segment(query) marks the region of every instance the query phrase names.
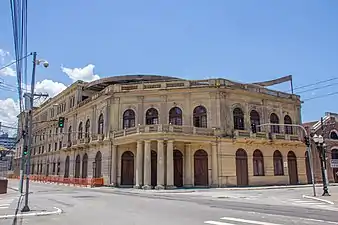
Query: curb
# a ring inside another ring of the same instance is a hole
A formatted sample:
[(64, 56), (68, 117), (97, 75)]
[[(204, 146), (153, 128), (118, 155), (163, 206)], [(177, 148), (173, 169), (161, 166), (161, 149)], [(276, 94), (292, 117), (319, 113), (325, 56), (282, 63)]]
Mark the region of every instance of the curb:
[(7, 188), (15, 191), (19, 191), (19, 189), (17, 188), (7, 186), (9, 187)]
[(6, 219), (13, 218), (17, 217), (15, 218), (20, 218), (30, 216), (43, 216), (52, 215), (61, 214), (62, 212), (62, 210), (58, 208), (54, 207), (56, 210), (57, 211), (47, 212), (30, 213), (24, 214), (10, 215), (6, 215), (0, 216), (0, 219)]
[(301, 197), (308, 199), (310, 199), (315, 200), (320, 202), (324, 202), (328, 204), (334, 205), (334, 202), (327, 200), (311, 196), (304, 195)]
[[(279, 189), (287, 189), (294, 188), (296, 189), (301, 188), (305, 188), (312, 187), (312, 185), (311, 184), (308, 184), (304, 185), (292, 185), (274, 186), (270, 186), (252, 187), (246, 187), (240, 188), (242, 187), (225, 188), (227, 187), (221, 188), (216, 188), (214, 189), (221, 190), (262, 190)], [(322, 185), (321, 184), (317, 184), (314, 186), (318, 187), (322, 187)], [(328, 186), (338, 186), (338, 185), (334, 183), (335, 184), (331, 184)]]

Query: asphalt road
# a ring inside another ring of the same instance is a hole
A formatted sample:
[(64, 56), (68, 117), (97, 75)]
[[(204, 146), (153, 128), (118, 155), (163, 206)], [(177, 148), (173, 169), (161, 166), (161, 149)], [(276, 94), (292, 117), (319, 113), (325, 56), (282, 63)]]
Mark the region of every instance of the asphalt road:
[[(105, 224), (132, 225), (150, 225), (154, 224), (169, 225), (201, 225), (205, 224), (224, 225), (242, 225), (246, 224), (275, 225), (280, 225), (284, 224), (289, 225), (296, 224), (301, 225), (305, 224), (316, 225), (338, 224), (338, 220), (337, 211), (324, 209), (325, 208), (318, 209), (305, 206), (299, 206), (284, 204), (272, 204), (261, 202), (250, 202), (230, 199), (226, 200), (219, 200), (212, 198), (200, 197), (202, 198), (173, 194), (169, 195), (149, 194), (144, 194), (136, 192), (132, 193), (125, 190), (102, 188), (98, 189), (84, 188), (77, 188), (59, 185), (49, 184), (31, 183), (31, 198), (30, 205), (32, 209), (38, 211), (42, 210), (53, 211), (53, 206), (64, 210), (60, 215), (38, 216), (31, 216), (22, 218), (13, 223), (13, 219), (0, 220), (0, 224), (30, 224), (39, 225), (46, 224), (51, 225), (58, 224), (81, 224), (85, 225), (93, 224), (98, 225)], [(11, 181), (9, 186), (17, 186), (17, 181)], [(274, 191), (271, 191), (272, 196)]]

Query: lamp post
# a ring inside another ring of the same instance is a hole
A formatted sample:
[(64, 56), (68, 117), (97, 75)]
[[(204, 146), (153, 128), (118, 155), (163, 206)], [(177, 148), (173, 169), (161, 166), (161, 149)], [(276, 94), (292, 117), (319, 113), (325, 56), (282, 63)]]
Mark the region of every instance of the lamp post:
[(37, 96), (47, 96), (48, 98), (48, 95), (42, 94), (36, 94), (34, 93), (35, 89), (35, 81), (36, 69), (36, 65), (40, 65), (42, 63), (45, 68), (49, 67), (49, 63), (45, 60), (41, 59), (37, 59), (37, 54), (38, 53), (34, 52), (32, 53), (33, 57), (33, 62), (31, 84), (31, 92), (25, 95), (26, 99), (25, 100), (27, 101), (26, 105), (28, 109), (27, 116), (25, 119), (25, 125), (24, 129), (26, 136), (25, 134), (24, 141), (25, 146), (27, 149), (26, 170), (26, 188), (24, 206), (21, 211), (26, 212), (30, 211), (30, 209), (28, 205), (29, 201), (29, 186), (30, 166), (30, 162), (31, 154), (33, 139), (32, 129), (33, 125), (33, 109), (34, 97)]
[(323, 192), (322, 196), (330, 196), (329, 191), (328, 193), (328, 188), (326, 176), (326, 144), (322, 135), (320, 135), (314, 134), (313, 139), (314, 143), (315, 142), (317, 149), (319, 152), (321, 163), (321, 168), (323, 184)]

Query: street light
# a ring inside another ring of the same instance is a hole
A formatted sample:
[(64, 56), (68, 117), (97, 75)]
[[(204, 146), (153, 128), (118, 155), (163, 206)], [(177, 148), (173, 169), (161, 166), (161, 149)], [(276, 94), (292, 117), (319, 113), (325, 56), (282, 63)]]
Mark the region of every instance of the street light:
[(26, 135), (24, 138), (24, 143), (27, 145), (28, 149), (26, 164), (26, 186), (25, 199), (24, 206), (21, 211), (26, 212), (30, 211), (30, 209), (28, 205), (29, 193), (29, 184), (30, 166), (30, 162), (32, 146), (32, 142), (33, 138), (32, 139), (33, 115), (33, 109), (34, 97), (37, 96), (47, 96), (48, 98), (48, 95), (40, 94), (41, 95), (34, 94), (35, 88), (35, 84), (36, 66), (41, 64), (41, 62), (46, 69), (49, 65), (49, 63), (45, 60), (41, 59), (37, 59), (37, 54), (38, 53), (34, 52), (32, 53), (33, 57), (33, 62), (31, 84), (31, 92), (27, 96), (29, 102), (28, 107), (29, 105), (29, 109), (27, 113), (28, 117), (25, 120), (25, 131)]
[(321, 162), (321, 166), (323, 185), (323, 192), (322, 196), (330, 196), (329, 191), (328, 193), (328, 188), (326, 176), (326, 144), (322, 135), (320, 135), (314, 134), (313, 139), (317, 147), (317, 149), (319, 152)]

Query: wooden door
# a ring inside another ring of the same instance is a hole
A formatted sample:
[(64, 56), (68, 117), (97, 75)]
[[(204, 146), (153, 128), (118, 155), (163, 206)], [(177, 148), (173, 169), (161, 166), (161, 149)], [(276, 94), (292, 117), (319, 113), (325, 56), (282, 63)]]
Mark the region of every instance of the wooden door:
[(157, 153), (155, 151), (151, 151), (151, 186), (155, 187), (157, 184)]
[(121, 158), (121, 185), (133, 185), (134, 183), (134, 156), (132, 152), (128, 151), (127, 151), (125, 152), (124, 152)]
[(87, 178), (88, 172), (88, 155), (85, 153), (82, 160), (82, 178)]
[(248, 178), (248, 167), (247, 154), (245, 150), (241, 149), (238, 149), (236, 153), (236, 172), (237, 182), (237, 186), (247, 186), (249, 185)]
[(203, 150), (199, 150), (195, 152), (194, 157), (194, 185), (197, 186), (208, 186), (208, 155), (206, 151)]
[(288, 157), (288, 167), (289, 179), (289, 183), (293, 185), (294, 184), (298, 184), (298, 174), (297, 163), (297, 159), (294, 153), (295, 152), (290, 151), (288, 154), (287, 159)]
[(174, 164), (174, 186), (178, 187), (182, 187), (183, 185), (183, 154), (178, 150), (174, 150), (173, 154)]
[(309, 184), (313, 183), (312, 182), (312, 178), (310, 164), (309, 160), (310, 160), (307, 150), (305, 153), (305, 159), (306, 171), (308, 185)]

